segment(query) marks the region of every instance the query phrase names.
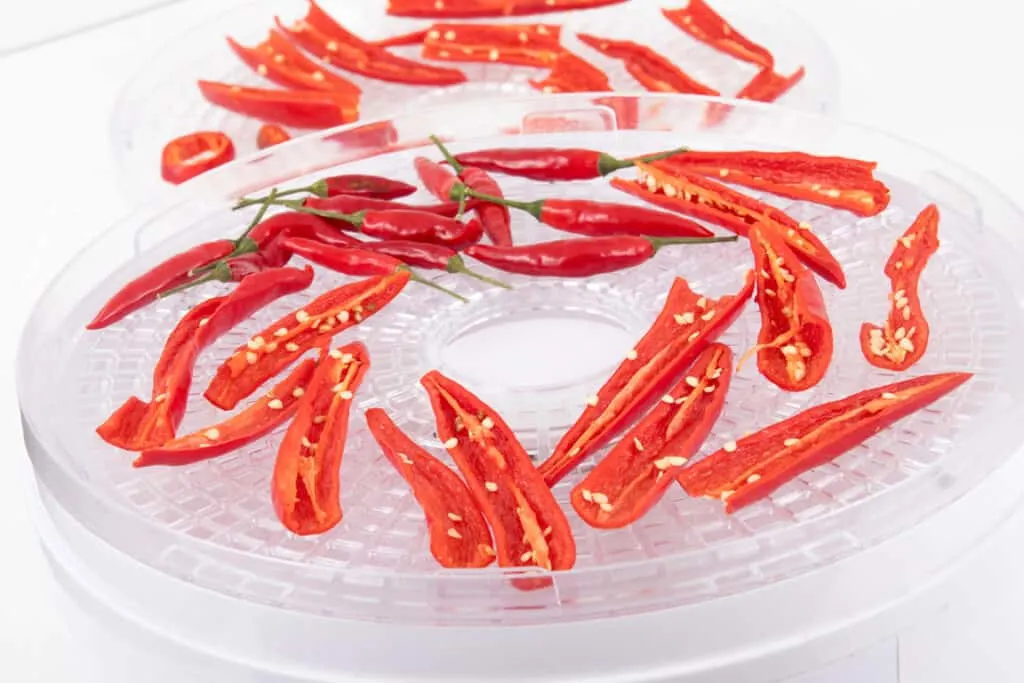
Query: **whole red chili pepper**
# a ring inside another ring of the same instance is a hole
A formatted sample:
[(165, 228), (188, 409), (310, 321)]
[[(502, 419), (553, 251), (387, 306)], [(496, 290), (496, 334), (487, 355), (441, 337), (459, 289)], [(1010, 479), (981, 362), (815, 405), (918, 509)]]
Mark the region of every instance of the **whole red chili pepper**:
[(420, 242), (396, 240), (362, 241), (351, 237), (353, 246), (378, 252), (394, 257), (407, 265), (458, 274), (464, 274), (488, 284), (511, 290), (508, 284), (482, 275), (468, 268), (459, 253), (454, 250), (444, 246)]
[(263, 124), (258, 131), (257, 136), (257, 147), (262, 150), (290, 140), (291, 136), (285, 129), (276, 124)]
[(233, 112), (265, 121), (293, 127), (311, 129), (328, 128), (355, 121), (359, 116), (358, 102), (336, 92), (307, 90), (300, 91), (288, 90), (273, 90), (199, 80), (198, 86), (205, 99), (211, 103)]
[(690, 77), (671, 61), (647, 46), (630, 41), (619, 41), (580, 33), (576, 36), (584, 43), (606, 56), (623, 61), (629, 74), (649, 91), (719, 96), (720, 92)]
[(478, 242), (484, 233), (479, 220), (473, 219), (465, 223), (435, 214), (420, 211), (402, 210), (362, 210), (351, 213), (345, 213), (315, 208), (309, 204), (286, 204), (295, 210), (337, 221), (340, 228), (345, 222), (358, 232), (381, 239), (397, 239), (428, 242), (450, 247), (457, 250)]
[(817, 406), (735, 442), (728, 443), (719, 450), (683, 471), (678, 479), (688, 494), (724, 500), (727, 513), (734, 512), (767, 496), (802, 473), (831, 461), (885, 428), (953, 391), (972, 377), (971, 373), (943, 373), (923, 376), (863, 391), (848, 397)]
[[(484, 231), (495, 246), (512, 246), (511, 221), (510, 211), (507, 206), (488, 202), (480, 202), (475, 210), (481, 221)], [(504, 199), (504, 195), (498, 183), (485, 170), (460, 164), (450, 153), (441, 140), (434, 135), (431, 139), (439, 149), (451, 167), (458, 173), (459, 179), (472, 190), (492, 196)], [(450, 198), (452, 188), (448, 188), (448, 194), (439, 196), (442, 200)]]
[(259, 253), (265, 253), (275, 245), (282, 247), (284, 239), (288, 237), (300, 237), (338, 246), (348, 246), (352, 240), (339, 231), (332, 223), (321, 217), (295, 211), (287, 211), (273, 216), (257, 224), (247, 236), (259, 247)]
[(549, 73), (544, 79), (536, 80), (529, 80), (530, 85), (536, 89), (546, 93), (581, 92), (606, 92), (611, 91), (612, 87), (607, 75), (602, 70), (578, 56), (568, 51), (563, 51), (556, 58)]
[(884, 328), (865, 322), (860, 330), (860, 344), (865, 357), (872, 365), (887, 370), (900, 371), (908, 369), (923, 356), (927, 348), (930, 332), (928, 322), (924, 316), (918, 292), (921, 275), (931, 256), (938, 250), (940, 243), (938, 237), (939, 213), (937, 205), (931, 204), (924, 208), (911, 225), (897, 241), (885, 267), (885, 274), (891, 281), (890, 311)]
[[(369, 201), (364, 205), (342, 210), (352, 211), (364, 208), (414, 208), (409, 205), (398, 203), (390, 203), (384, 201), (403, 197), (416, 192), (418, 188), (402, 181), (372, 175), (358, 174), (347, 174), (323, 178), (307, 186), (289, 189), (276, 192), (276, 199), (297, 194), (310, 194), (317, 198), (328, 198), (340, 196), (364, 198), (368, 200), (379, 200), (379, 204)], [(235, 210), (263, 203), (272, 199), (268, 196), (240, 199), (235, 206)]]
[(420, 180), (428, 191), (443, 202), (452, 199), (453, 190), (459, 182), (457, 175), (444, 166), (425, 157), (419, 156), (414, 159), (414, 166)]
[(632, 159), (622, 159), (600, 151), (577, 148), (524, 148), (488, 149), (455, 154), (453, 158), (461, 164), (499, 173), (541, 181), (567, 181), (595, 179), (606, 176), (619, 170), (633, 167), (637, 161), (650, 162), (670, 157), (684, 159), (689, 149), (684, 147)]
[[(431, 205), (418, 205), (354, 195), (342, 195), (326, 198), (310, 197), (305, 200), (304, 205), (310, 208), (326, 211), (345, 213), (353, 213), (363, 210), (384, 210), (413, 211), (433, 214), (453, 219), (459, 212), (459, 203), (450, 201)], [(467, 204), (467, 208), (473, 208), (474, 204)]]
[(465, 483), (446, 465), (420, 447), (401, 431), (382, 409), (374, 408), (366, 411), (365, 417), (370, 431), (388, 460), (410, 486), (415, 497), (424, 511), (429, 532), (431, 553), (441, 566), (449, 568), (477, 568), (491, 565), (495, 556), (488, 525)]
[(335, 92), (346, 96), (357, 104), (361, 95), (361, 89), (349, 80), (327, 69), (307, 57), (278, 31), (270, 30), (266, 40), (254, 47), (244, 47), (228, 36), (227, 42), (236, 55), (250, 67), (265, 78), (286, 88), (301, 90), (319, 90)]
[(560, 43), (561, 26), (549, 24), (473, 24), (439, 23), (430, 28), (423, 43), (422, 56), (427, 59), (469, 62), (501, 63), (526, 66), (543, 67), (552, 64), (563, 49)]
[[(462, 386), (436, 371), (430, 371), (420, 381), (427, 391), (435, 415), (438, 436), (464, 477), (474, 498), (492, 527), (498, 564), (503, 567), (535, 566), (548, 570), (567, 570), (575, 564), (575, 544), (569, 523), (550, 490), (511, 429), (492, 408)], [(521, 588), (537, 588), (549, 585), (550, 581), (516, 582)]]
[(162, 150), (161, 163), (161, 176), (165, 181), (175, 184), (180, 184), (200, 174), (231, 161), (235, 158), (235, 148), (230, 138), (224, 133), (217, 131), (201, 131), (178, 137), (168, 142)]
[(662, 247), (677, 244), (699, 244), (736, 241), (737, 237), (683, 238), (667, 238), (661, 239), (637, 236), (606, 236), (563, 240), (525, 245), (503, 247), (479, 244), (468, 247), (465, 254), (494, 268), (507, 272), (538, 276), (561, 277), (585, 277), (617, 271), (637, 266), (653, 258)]
[(676, 26), (699, 41), (740, 60), (753, 63), (765, 68), (773, 68), (775, 59), (768, 50), (745, 37), (709, 6), (705, 0), (690, 0), (685, 8), (675, 9), (662, 9), (663, 15)]
[(724, 345), (716, 343), (710, 345), (656, 407), (618, 443), (571, 492), (571, 503), (581, 518), (591, 526), (604, 529), (624, 527), (638, 520), (658, 501), (687, 463), (701, 447), (722, 412), (732, 373), (732, 352)]
[(660, 398), (667, 403), (666, 392), (702, 352), (736, 320), (754, 290), (754, 276), (750, 271), (741, 290), (735, 295), (727, 295), (716, 300), (694, 293), (683, 278), (676, 278), (660, 313), (646, 333), (595, 395), (587, 399), (584, 411), (558, 443), (553, 453), (539, 468), (546, 481), (552, 487), (586, 457), (598, 449), (650, 408)]
[(394, 16), (429, 18), (454, 18), (499, 17), (514, 15), (524, 15), (595, 8), (620, 3), (626, 0), (440, 0), (389, 0), (387, 13)]
[(409, 33), (401, 34), (378, 40), (373, 41), (373, 45), (383, 48), (387, 48), (422, 44), (427, 39), (428, 29), (420, 29)]
[(272, 478), (271, 493), (276, 514), (286, 528), (298, 535), (323, 534), (341, 521), (343, 515), (340, 503), (340, 469), (345, 447), (352, 400), (370, 366), (368, 351), (360, 342), (322, 353), (314, 375), (299, 402), (297, 412), (279, 447)]

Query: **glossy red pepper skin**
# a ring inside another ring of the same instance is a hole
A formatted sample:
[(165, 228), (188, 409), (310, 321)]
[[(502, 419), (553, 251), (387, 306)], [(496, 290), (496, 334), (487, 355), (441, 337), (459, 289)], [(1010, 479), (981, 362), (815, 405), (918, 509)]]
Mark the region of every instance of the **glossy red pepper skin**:
[[(490, 202), (479, 202), (474, 209), (480, 220), (485, 233), (493, 245), (500, 247), (512, 246), (511, 217), (508, 207)], [(500, 186), (485, 170), (469, 166), (462, 169), (459, 177), (469, 188), (496, 197), (505, 198)]]
[(296, 91), (263, 89), (201, 80), (197, 83), (203, 96), (210, 103), (236, 113), (268, 122), (297, 128), (312, 129), (328, 128), (355, 121), (358, 117), (358, 105), (345, 96), (326, 91)]
[(285, 239), (285, 246), (294, 253), (312, 262), (339, 273), (353, 276), (364, 277), (387, 275), (395, 272), (404, 265), (401, 261), (386, 254), (357, 247), (340, 247), (328, 245), (312, 240), (290, 237)]
[(263, 124), (258, 131), (257, 136), (257, 147), (262, 150), (290, 140), (291, 136), (285, 129), (276, 124)]
[(136, 467), (161, 466), (180, 466), (214, 458), (233, 451), (264, 436), (291, 419), (298, 407), (298, 402), (309, 383), (316, 367), (316, 361), (307, 358), (268, 393), (242, 411), (221, 423), (172, 440), (154, 449), (143, 451), (132, 464)]
[[(774, 102), (787, 93), (801, 81), (805, 75), (805, 67), (800, 67), (793, 74), (786, 76), (777, 73), (771, 68), (762, 69), (736, 94), (735, 98), (764, 102)], [(715, 125), (723, 121), (732, 109), (732, 105), (721, 103), (711, 103), (706, 111), (705, 118), (706, 125)]]
[(338, 524), (343, 516), (340, 500), (340, 470), (345, 448), (351, 406), (357, 391), (370, 366), (369, 354), (361, 343), (356, 342), (329, 352), (324, 349), (315, 372), (306, 391), (299, 401), (296, 415), (280, 444), (272, 475), (271, 496), (276, 514), (286, 528), (297, 535), (310, 535), (324, 533)]
[(424, 512), (430, 536), (430, 552), (441, 566), (448, 568), (481, 568), (491, 564), (495, 556), (488, 525), (466, 484), (446, 465), (419, 446), (400, 430), (382, 409), (374, 408), (366, 411), (366, 420), (370, 431), (387, 459), (408, 484)]
[(720, 92), (696, 80), (684, 72), (671, 61), (647, 46), (630, 41), (608, 39), (581, 33), (576, 36), (585, 44), (608, 57), (623, 61), (628, 73), (647, 90), (655, 92), (670, 92), (714, 96), (719, 96)]
[(555, 60), (548, 75), (542, 79), (529, 81), (530, 85), (536, 89), (546, 93), (581, 92), (606, 92), (611, 91), (612, 87), (607, 75), (600, 69), (577, 55), (564, 50)]
[(430, 28), (423, 43), (422, 56), (427, 59), (450, 61), (496, 63), (537, 67), (543, 67), (551, 65), (563, 49), (560, 42), (561, 27), (553, 24), (485, 24), (437, 23)]
[(761, 328), (758, 340), (757, 361), (760, 372), (768, 380), (785, 391), (798, 392), (813, 388), (823, 379), (830, 365), (833, 353), (833, 333), (816, 279), (802, 264), (774, 230), (754, 225), (749, 236), (758, 273), (757, 300), (761, 316)]
[(391, 200), (401, 198), (416, 192), (418, 188), (402, 181), (378, 176), (363, 174), (348, 174), (328, 177), (325, 181), (327, 188), (327, 197), (333, 197), (343, 195), (365, 197), (383, 200)]
[(450, 201), (453, 189), (459, 182), (458, 176), (451, 170), (445, 166), (420, 155), (414, 159), (414, 166), (418, 176), (427, 191), (442, 201)]
[(705, 0), (689, 0), (688, 5), (680, 9), (662, 9), (663, 15), (676, 26), (696, 39), (724, 53), (743, 61), (750, 62), (769, 69), (774, 66), (774, 58), (768, 50), (745, 37), (709, 6)]
[(164, 180), (175, 185), (180, 184), (200, 174), (229, 162), (235, 158), (235, 150), (232, 140), (225, 134), (218, 131), (201, 131), (181, 136), (170, 141), (163, 147), (161, 159), (161, 175)]
[(261, 76), (283, 87), (298, 90), (318, 90), (335, 92), (348, 97), (357, 104), (361, 95), (361, 89), (349, 80), (325, 68), (307, 57), (278, 31), (270, 30), (266, 40), (254, 47), (242, 46), (231, 38), (227, 38), (228, 44), (238, 57)]
[[(326, 216), (337, 219), (334, 224), (343, 229), (354, 230), (375, 238), (419, 241), (442, 245), (459, 250), (479, 241), (483, 235), (483, 229), (479, 220), (473, 219), (464, 223), (457, 220), (426, 212), (406, 210), (374, 210), (370, 209), (350, 214), (345, 218), (338, 216)], [(318, 203), (311, 200), (304, 204), (311, 211), (323, 211), (314, 208)]]
[(553, 487), (580, 462), (638, 419), (677, 381), (688, 366), (734, 322), (753, 293), (754, 277), (752, 272), (747, 274), (744, 285), (737, 294), (724, 296), (716, 300), (695, 293), (681, 277), (676, 279), (657, 318), (632, 351), (591, 399), (580, 416), (558, 443), (552, 454), (539, 468), (546, 482)]
[[(357, 195), (341, 194), (326, 198), (310, 197), (304, 201), (304, 206), (323, 211), (330, 211), (342, 213), (353, 213), (364, 210), (387, 210), (414, 211), (434, 214), (452, 219), (459, 212), (459, 204), (455, 202), (445, 202), (433, 205), (417, 205)], [(333, 224), (338, 224), (336, 220), (326, 219)], [(467, 207), (472, 208), (473, 203), (467, 203)]]
[(339, 231), (337, 227), (329, 221), (320, 217), (295, 211), (287, 211), (275, 215), (264, 220), (254, 227), (249, 236), (259, 248), (259, 253), (264, 254), (271, 250), (283, 248), (283, 242), (286, 237), (299, 237), (337, 246), (349, 246), (351, 239)]
[(796, 252), (802, 261), (822, 277), (840, 288), (845, 288), (846, 281), (842, 266), (820, 239), (813, 233), (809, 224), (799, 222), (777, 208), (745, 195), (709, 178), (661, 161), (656, 161), (649, 164), (637, 162), (638, 178), (635, 182), (613, 177), (612, 186), (663, 208), (707, 221), (724, 227), (742, 236), (748, 235), (751, 225), (758, 223), (767, 224), (782, 235), (788, 246)]
[(589, 9), (620, 3), (626, 0), (445, 0), (441, 4), (434, 0), (389, 0), (388, 14), (395, 16), (427, 18), (461, 18), (496, 17)]
[(590, 526), (603, 529), (621, 528), (638, 520), (655, 505), (708, 437), (724, 406), (732, 372), (732, 354), (728, 347), (717, 343), (709, 346), (687, 371), (686, 376), (675, 385), (649, 414), (627, 433), (621, 440), (571, 492), (571, 502), (578, 515)]
[(210, 299), (198, 305), (186, 314), (171, 333), (154, 371), (151, 399), (148, 403), (132, 396), (96, 430), (98, 435), (112, 445), (129, 451), (142, 451), (160, 446), (173, 439), (186, 407), (195, 362), (202, 350), (228, 331), (277, 298), (303, 290), (313, 281), (313, 269), (282, 268), (258, 273), (246, 278), (227, 296)]
[[(574, 538), (564, 513), (512, 430), (493, 409), (465, 388), (436, 371), (430, 371), (420, 381), (427, 391), (436, 418), (437, 434), (461, 472), (473, 496), (492, 528), (498, 564), (503, 567), (537, 567), (548, 570), (568, 570), (574, 565), (576, 555)], [(523, 588), (537, 588), (549, 585), (551, 581), (527, 580), (515, 584)]]
[(400, 271), (391, 275), (371, 278), (348, 284), (329, 291), (272, 324), (241, 346), (220, 365), (204, 394), (211, 404), (224, 410), (231, 410), (241, 401), (308, 351), (328, 343), (337, 334), (356, 325), (380, 310), (398, 295), (409, 281), (411, 273)]
[(543, 207), (538, 217), (542, 223), (558, 230), (595, 237), (611, 235), (640, 235), (654, 237), (711, 237), (714, 233), (698, 223), (669, 213), (636, 206), (584, 200), (549, 199), (543, 201)]
[[(455, 160), (466, 166), (471, 166), (493, 173), (499, 173), (541, 181), (568, 181), (598, 179), (617, 171), (634, 166), (634, 160), (622, 159), (600, 151), (580, 148), (510, 148), (477, 150), (454, 155)], [(661, 153), (650, 157), (661, 157)], [(641, 156), (641, 160), (651, 158)]]
[(930, 333), (929, 325), (925, 317), (918, 292), (921, 275), (932, 255), (936, 253), (940, 245), (938, 237), (939, 213), (937, 206), (931, 203), (922, 210), (911, 225), (898, 240), (885, 266), (885, 273), (891, 283), (890, 310), (886, 324), (882, 327), (867, 323), (862, 324), (860, 335), (861, 349), (869, 363), (885, 370), (904, 371), (919, 361), (927, 350)]
[(842, 399), (817, 406), (728, 445), (685, 470), (679, 476), (680, 482), (690, 496), (703, 496), (723, 500), (729, 514), (766, 497), (802, 473), (827, 463), (901, 419), (932, 403), (959, 387), (973, 376), (968, 373), (943, 373), (923, 376), (867, 390)]

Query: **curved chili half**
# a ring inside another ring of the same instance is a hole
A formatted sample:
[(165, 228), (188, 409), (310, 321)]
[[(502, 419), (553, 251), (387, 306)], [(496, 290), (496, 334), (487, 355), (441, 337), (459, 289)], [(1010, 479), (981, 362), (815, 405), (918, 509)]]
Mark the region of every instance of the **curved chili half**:
[(745, 37), (709, 6), (705, 0), (689, 0), (686, 7), (678, 9), (662, 9), (663, 15), (673, 24), (699, 41), (740, 60), (750, 62), (771, 69), (774, 65), (774, 57), (768, 50)]
[(606, 73), (597, 67), (572, 52), (562, 51), (555, 60), (546, 78), (536, 80), (532, 79), (529, 82), (532, 87), (546, 93), (581, 92), (607, 92), (613, 89)]
[(589, 9), (625, 2), (625, 0), (389, 0), (387, 13), (394, 16), (429, 18), (457, 18), (498, 17)]
[(201, 131), (178, 137), (168, 142), (163, 148), (161, 158), (161, 176), (165, 181), (175, 184), (180, 184), (200, 174), (229, 162), (235, 158), (235, 148), (230, 138), (224, 133), (217, 131)]
[(287, 141), (291, 139), (291, 135), (282, 127), (276, 124), (263, 124), (257, 132), (257, 147), (262, 150)]
[(358, 105), (346, 96), (328, 91), (317, 91), (273, 90), (199, 80), (198, 86), (205, 99), (211, 103), (233, 112), (268, 122), (293, 127), (309, 129), (329, 128), (357, 120), (359, 114)]
[(671, 61), (647, 46), (630, 41), (608, 39), (586, 34), (580, 33), (576, 36), (585, 44), (606, 56), (623, 61), (627, 72), (647, 90), (655, 92), (670, 92), (714, 96), (719, 96), (720, 92), (698, 81), (684, 72)]
[(563, 49), (560, 43), (561, 26), (551, 24), (470, 24), (440, 23), (432, 26), (426, 35), (423, 45), (422, 56), (427, 59), (468, 62), (502, 63), (514, 65), (542, 67), (552, 64)]
[(357, 107), (361, 91), (358, 86), (307, 57), (278, 31), (271, 29), (266, 40), (254, 47), (242, 46), (231, 38), (227, 38), (228, 44), (238, 57), (261, 76), (283, 87), (301, 90), (318, 90), (331, 91), (348, 96)]

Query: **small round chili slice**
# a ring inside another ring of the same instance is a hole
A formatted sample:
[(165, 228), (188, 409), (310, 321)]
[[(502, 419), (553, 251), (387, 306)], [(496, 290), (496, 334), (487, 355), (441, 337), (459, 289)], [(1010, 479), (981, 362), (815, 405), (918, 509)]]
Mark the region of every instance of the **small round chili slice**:
[(176, 185), (184, 182), (202, 173), (233, 160), (235, 156), (235, 150), (232, 140), (225, 134), (218, 131), (200, 131), (181, 136), (170, 141), (163, 147), (161, 163), (161, 174), (164, 180)]
[(259, 149), (264, 149), (287, 141), (291, 139), (291, 135), (282, 127), (276, 124), (272, 124), (268, 123), (261, 126), (257, 135), (257, 144)]

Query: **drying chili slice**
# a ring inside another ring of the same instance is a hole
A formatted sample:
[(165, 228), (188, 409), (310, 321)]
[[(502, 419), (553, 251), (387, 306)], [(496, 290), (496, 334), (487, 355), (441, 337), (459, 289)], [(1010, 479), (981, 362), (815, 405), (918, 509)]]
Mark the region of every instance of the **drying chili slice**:
[(719, 178), (723, 181), (749, 187), (794, 199), (809, 201), (850, 211), (863, 216), (877, 215), (889, 205), (890, 189), (873, 175), (878, 163), (842, 157), (819, 156), (800, 152), (712, 151), (688, 151), (670, 156), (660, 163), (658, 167), (673, 173), (677, 169)]
[(582, 42), (608, 57), (623, 61), (627, 72), (649, 91), (718, 96), (720, 92), (690, 77), (671, 61), (648, 46), (629, 41), (608, 39), (586, 34), (580, 33), (576, 35)]
[(542, 67), (551, 65), (562, 50), (560, 42), (561, 26), (548, 24), (468, 24), (440, 23), (431, 27), (423, 44), (422, 57), (429, 59), (469, 62), (501, 63), (526, 66)]
[(612, 87), (607, 75), (602, 70), (578, 56), (568, 51), (563, 51), (556, 58), (548, 75), (543, 80), (529, 80), (530, 85), (536, 89), (546, 93), (591, 92), (604, 92), (611, 91)]
[(357, 120), (359, 114), (358, 103), (347, 96), (328, 91), (316, 91), (310, 90), (298, 91), (262, 89), (201, 80), (197, 84), (206, 101), (230, 111), (264, 121), (293, 127), (310, 129), (329, 128)]
[[(538, 567), (548, 570), (567, 570), (575, 564), (575, 542), (567, 519), (552, 493), (511, 429), (494, 410), (462, 386), (436, 371), (430, 371), (420, 381), (427, 390), (435, 416), (438, 436), (460, 470), (481, 510), (492, 527), (498, 564), (503, 567)], [(541, 580), (531, 583), (516, 583), (524, 588), (535, 588), (550, 584)]]
[(313, 269), (282, 268), (261, 272), (245, 279), (227, 296), (210, 299), (196, 306), (183, 317), (169, 336), (154, 372), (150, 403), (132, 396), (97, 429), (98, 435), (112, 445), (126, 450), (141, 451), (159, 446), (173, 439), (186, 407), (195, 362), (201, 351), (225, 333), (277, 298), (303, 290), (313, 281)]
[(774, 66), (774, 58), (768, 50), (747, 38), (732, 26), (703, 0), (690, 0), (686, 8), (674, 9), (662, 9), (663, 15), (676, 26), (699, 41), (740, 60), (756, 64), (769, 69)]
[(684, 377), (640, 423), (629, 431), (623, 438), (571, 492), (571, 503), (582, 519), (591, 526), (604, 529), (624, 527), (640, 519), (661, 497), (705, 441), (723, 409), (732, 374), (732, 354), (728, 347), (715, 342), (704, 351)]
[(716, 181), (662, 161), (649, 164), (637, 162), (638, 176), (636, 182), (614, 177), (610, 183), (617, 188), (663, 208), (699, 218), (726, 228), (745, 237), (753, 224), (766, 224), (783, 236), (787, 244), (807, 265), (824, 278), (843, 289), (846, 283), (842, 267), (825, 245), (812, 231), (810, 224), (797, 221), (784, 212), (770, 205), (738, 192)]
[[(802, 80), (805, 74), (805, 67), (800, 67), (793, 74), (786, 76), (777, 73), (771, 68), (762, 69), (736, 94), (735, 98), (764, 102), (774, 102), (784, 95)], [(713, 125), (722, 122), (732, 109), (732, 105), (717, 102), (709, 104), (705, 118), (706, 124)]]
[(373, 41), (374, 46), (385, 48), (415, 45), (420, 45), (427, 39), (428, 29), (421, 29), (407, 33), (388, 37), (384, 39)]
[(286, 528), (298, 535), (323, 534), (339, 523), (343, 517), (340, 502), (340, 469), (344, 453), (352, 401), (370, 365), (369, 353), (361, 343), (356, 342), (322, 354), (313, 377), (298, 404), (297, 412), (279, 447), (272, 476), (271, 493), (276, 514)]
[(271, 29), (266, 40), (254, 47), (242, 46), (231, 38), (227, 38), (228, 44), (241, 60), (263, 77), (283, 87), (301, 90), (317, 90), (332, 91), (347, 96), (353, 101), (358, 102), (361, 92), (360, 88), (350, 81), (326, 69), (307, 57), (281, 34), (277, 31)]
[(374, 277), (348, 284), (326, 292), (296, 311), (283, 317), (250, 339), (220, 365), (204, 394), (208, 401), (219, 408), (229, 410), (305, 353), (330, 341), (334, 336), (372, 316), (398, 295), (409, 281), (410, 275), (406, 270), (391, 275)]
[(495, 552), (491, 544), (491, 534), (486, 521), (465, 483), (446, 465), (412, 441), (381, 408), (366, 410), (366, 420), (370, 431), (388, 460), (411, 487), (413, 494), (424, 512), (430, 536), (431, 553), (441, 566), (448, 568), (478, 568), (487, 566), (493, 562)]
[(257, 147), (262, 150), (287, 141), (291, 139), (291, 135), (282, 127), (276, 124), (263, 124), (258, 131), (257, 136)]
[(899, 420), (932, 403), (959, 387), (973, 376), (969, 373), (943, 373), (923, 376), (867, 390), (842, 399), (817, 406), (735, 442), (728, 443), (721, 449), (683, 471), (678, 479), (690, 496), (703, 496), (723, 500), (729, 514), (768, 496), (781, 486), (807, 471), (830, 461)]
[(938, 250), (940, 243), (938, 237), (939, 213), (937, 206), (930, 203), (898, 240), (885, 266), (885, 274), (891, 281), (890, 312), (885, 326), (881, 327), (868, 323), (861, 325), (860, 342), (865, 358), (874, 366), (888, 370), (900, 371), (908, 369), (924, 355), (929, 341), (929, 324), (924, 316), (918, 292), (921, 275), (932, 255)]
[(830, 364), (833, 352), (833, 333), (817, 281), (774, 230), (753, 226), (749, 236), (759, 277), (756, 297), (761, 317), (761, 328), (756, 349), (759, 369), (765, 378), (784, 390), (795, 392), (810, 389), (823, 379)]
[(595, 150), (576, 148), (502, 148), (480, 150), (455, 154), (453, 158), (461, 164), (499, 173), (541, 181), (565, 181), (597, 179), (620, 170), (633, 167), (637, 161), (650, 162), (669, 157), (686, 158), (687, 148), (679, 148), (634, 159), (623, 159)]
[(715, 300), (694, 292), (683, 278), (676, 278), (661, 311), (649, 329), (596, 394), (587, 399), (584, 411), (559, 442), (551, 456), (539, 467), (548, 484), (553, 486), (574, 468), (579, 462), (599, 448), (637, 419), (675, 383), (682, 374), (707, 347), (734, 322), (753, 293), (755, 276), (750, 271), (741, 290), (736, 295), (727, 295)]
[(588, 9), (621, 3), (626, 0), (389, 0), (387, 13), (394, 16), (429, 18), (457, 18), (498, 17), (514, 15), (524, 15)]
[(200, 174), (231, 161), (235, 158), (235, 148), (230, 138), (224, 133), (217, 131), (200, 131), (178, 137), (168, 142), (162, 150), (161, 163), (161, 176), (165, 181), (175, 184), (180, 184)]

